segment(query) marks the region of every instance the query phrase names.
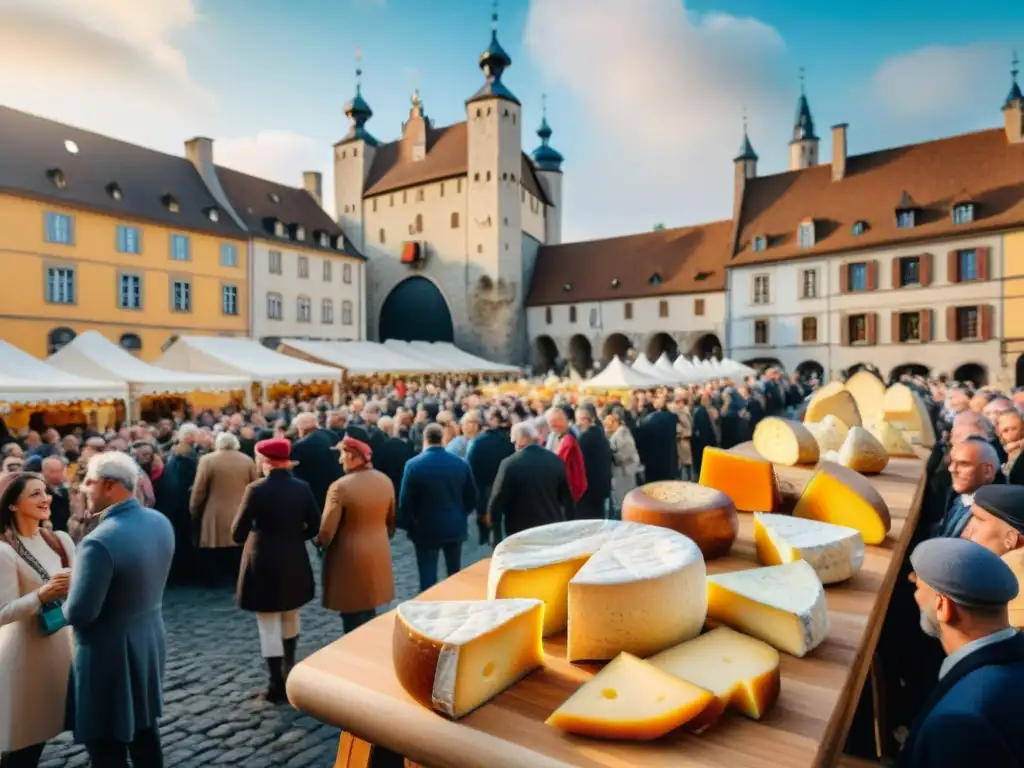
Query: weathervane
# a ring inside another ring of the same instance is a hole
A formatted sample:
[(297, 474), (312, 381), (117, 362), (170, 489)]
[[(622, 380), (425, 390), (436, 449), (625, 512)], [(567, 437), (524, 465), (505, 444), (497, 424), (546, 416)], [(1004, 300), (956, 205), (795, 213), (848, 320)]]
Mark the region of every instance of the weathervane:
[(800, 83), (801, 95), (805, 95), (805, 69), (802, 65), (799, 69), (799, 77)]
[(743, 125), (744, 135), (747, 135), (748, 129), (748, 121), (747, 108), (744, 106), (742, 109), (742, 119)]
[(1011, 65), (1011, 75), (1014, 82), (1016, 82), (1019, 72), (1019, 64), (1020, 64), (1018, 56), (1016, 49), (1013, 50)]
[(546, 120), (547, 100), (547, 94), (542, 92), (542, 115)]
[(357, 90), (361, 85), (362, 70), (361, 66), (362, 56), (362, 51), (361, 46), (357, 46), (355, 53), (356, 71), (355, 69)]
[(498, 0), (493, 0), (492, 7), (492, 30), (496, 32), (498, 25)]

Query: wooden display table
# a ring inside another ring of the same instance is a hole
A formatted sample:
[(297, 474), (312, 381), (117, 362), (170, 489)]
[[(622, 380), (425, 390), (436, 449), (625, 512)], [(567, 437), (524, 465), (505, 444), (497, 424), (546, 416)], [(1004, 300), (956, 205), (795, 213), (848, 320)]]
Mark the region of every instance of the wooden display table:
[[(924, 483), (924, 462), (912, 459), (893, 459), (884, 474), (871, 478), (890, 508), (894, 525), (885, 545), (868, 547), (863, 568), (852, 580), (827, 588), (831, 628), (828, 640), (802, 660), (782, 653), (782, 689), (777, 705), (760, 723), (732, 714), (700, 736), (678, 732), (651, 743), (605, 742), (570, 736), (543, 723), (598, 667), (565, 662), (565, 634), (546, 639), (546, 665), (459, 722), (455, 723), (415, 703), (399, 684), (392, 667), (393, 611), (381, 616), (307, 658), (292, 671), (288, 680), (288, 698), (297, 709), (346, 731), (339, 746), (338, 765), (350, 768), (395, 768), (415, 762), (431, 768), (640, 768), (644, 767), (773, 768), (837, 765), (869, 669), (900, 564), (918, 515)], [(426, 600), (484, 599), (489, 562), (483, 560), (422, 594)], [(741, 531), (729, 557), (708, 562), (709, 574), (755, 566), (752, 515), (741, 514)], [(798, 492), (812, 475), (811, 469), (779, 467), (777, 472), (787, 494)], [(736, 452), (752, 453), (747, 443)]]

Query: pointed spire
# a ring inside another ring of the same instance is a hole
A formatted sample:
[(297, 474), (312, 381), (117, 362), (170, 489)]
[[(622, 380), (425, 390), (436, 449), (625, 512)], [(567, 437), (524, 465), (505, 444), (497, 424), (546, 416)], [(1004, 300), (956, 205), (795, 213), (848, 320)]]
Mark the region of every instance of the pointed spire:
[(1019, 67), (1019, 61), (1016, 50), (1014, 50), (1011, 65), (1011, 88), (1004, 105), (1004, 109), (1012, 107), (1017, 103), (1024, 104), (1024, 95), (1018, 83)]
[(532, 155), (535, 164), (539, 170), (561, 172), (561, 165), (565, 158), (557, 150), (550, 146), (549, 141), (553, 132), (547, 121), (547, 95), (542, 94), (542, 121), (536, 133), (541, 140), (541, 145), (535, 149)]
[(377, 145), (376, 139), (366, 131), (365, 125), (373, 114), (371, 107), (361, 94), (361, 81), (363, 72), (361, 64), (362, 58), (361, 48), (357, 48), (355, 57), (356, 65), (355, 72), (356, 92), (354, 97), (344, 106), (344, 111), (350, 122), (350, 129), (344, 140), (356, 138), (364, 139), (368, 144)]
[(800, 87), (800, 95), (798, 100), (793, 132), (793, 142), (818, 139), (815, 133), (813, 120), (806, 95), (805, 67), (800, 67), (799, 71)]
[(493, 0), (491, 19), (492, 34), (490, 43), (487, 49), (480, 55), (479, 64), (485, 75), (486, 81), (484, 85), (469, 101), (473, 101), (493, 97), (500, 97), (518, 104), (518, 100), (504, 85), (501, 81), (502, 74), (512, 63), (511, 58), (498, 42), (497, 32), (498, 26), (498, 0)]
[(749, 138), (746, 112), (744, 109), (743, 122), (743, 138), (738, 155), (734, 158), (734, 162), (753, 161), (757, 162), (758, 156), (753, 148)]

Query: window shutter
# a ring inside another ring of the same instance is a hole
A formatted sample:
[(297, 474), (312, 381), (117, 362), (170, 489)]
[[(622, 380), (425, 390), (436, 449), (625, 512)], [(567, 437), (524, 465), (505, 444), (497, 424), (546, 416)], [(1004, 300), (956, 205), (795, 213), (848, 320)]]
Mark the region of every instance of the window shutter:
[(959, 275), (958, 252), (954, 250), (947, 253), (947, 280), (951, 283), (955, 283), (959, 282)]
[(866, 267), (866, 274), (867, 290), (877, 290), (878, 286), (878, 260), (872, 260), (867, 262)]
[(878, 314), (873, 312), (866, 314), (866, 327), (867, 343), (874, 346), (877, 342), (877, 326)]
[(931, 285), (933, 278), (933, 257), (931, 253), (924, 253), (920, 255), (920, 268), (919, 270), (920, 282), (922, 286), (927, 286)]
[(979, 317), (979, 336), (982, 341), (987, 341), (992, 339), (993, 327), (993, 309), (992, 305), (982, 305), (978, 307)]
[(946, 311), (946, 338), (950, 341), (959, 341), (957, 322), (957, 308), (954, 306), (949, 306)]
[(932, 341), (933, 335), (932, 309), (925, 309), (920, 311), (920, 341), (925, 342)]
[(990, 248), (986, 247), (981, 247), (976, 249), (976, 255), (977, 277), (978, 281), (987, 281), (989, 278), (989, 260)]
[(799, 298), (804, 298), (804, 284), (805, 270), (797, 270), (797, 283), (796, 296)]
[(891, 285), (892, 289), (897, 289), (901, 287), (900, 275), (901, 275), (901, 258), (893, 258), (891, 265)]
[(845, 314), (840, 314), (840, 340), (841, 346), (850, 346), (849, 325), (849, 315)]
[(75, 221), (74, 217), (69, 215), (67, 221), (68, 238), (67, 242), (71, 244), (75, 244)]
[(849, 264), (840, 264), (840, 293), (844, 294), (849, 292)]
[(900, 335), (900, 313), (897, 311), (891, 311), (891, 335), (890, 342), (894, 344), (901, 342)]

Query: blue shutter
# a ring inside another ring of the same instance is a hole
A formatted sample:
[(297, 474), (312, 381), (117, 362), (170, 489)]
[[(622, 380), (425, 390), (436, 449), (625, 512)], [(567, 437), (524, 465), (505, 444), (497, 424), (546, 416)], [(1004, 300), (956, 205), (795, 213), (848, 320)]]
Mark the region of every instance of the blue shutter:
[(127, 252), (127, 231), (125, 226), (119, 225), (117, 229), (117, 245), (118, 251), (123, 253)]

